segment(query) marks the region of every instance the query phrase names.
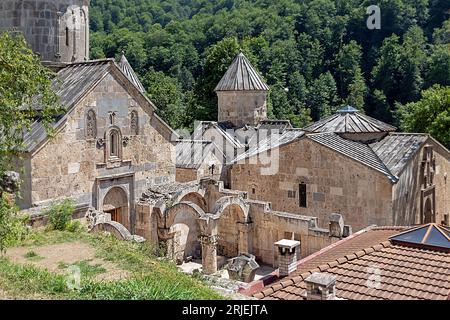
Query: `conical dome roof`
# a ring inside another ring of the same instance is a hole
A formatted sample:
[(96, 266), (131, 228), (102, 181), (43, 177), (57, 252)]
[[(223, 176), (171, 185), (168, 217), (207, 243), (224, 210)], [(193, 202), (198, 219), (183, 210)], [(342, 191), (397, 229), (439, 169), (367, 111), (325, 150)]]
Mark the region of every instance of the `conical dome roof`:
[(269, 87), (262, 78), (242, 52), (234, 59), (234, 60), (221, 80), (217, 86), (216, 85), (215, 91), (268, 91)]
[(358, 110), (350, 106), (346, 106), (333, 115), (329, 117), (320, 120), (312, 125), (305, 128), (306, 131), (314, 132), (316, 133), (323, 132), (346, 133), (368, 133), (391, 132), (395, 131), (396, 128), (359, 112)]

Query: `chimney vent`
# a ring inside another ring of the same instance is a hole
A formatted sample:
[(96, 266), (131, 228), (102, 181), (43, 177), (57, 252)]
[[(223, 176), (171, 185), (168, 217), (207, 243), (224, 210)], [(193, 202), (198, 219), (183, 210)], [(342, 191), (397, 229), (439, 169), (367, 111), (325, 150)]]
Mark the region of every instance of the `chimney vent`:
[(307, 300), (335, 300), (336, 298), (335, 291), (336, 277), (332, 275), (324, 273), (314, 273), (305, 279), (307, 296)]
[(298, 241), (284, 239), (275, 243), (275, 245), (278, 249), (279, 274), (280, 277), (288, 276), (292, 273), (297, 270), (297, 255), (296, 250), (300, 250), (300, 242)]
[(329, 229), (330, 237), (333, 237), (342, 238), (344, 233), (344, 220), (341, 214), (337, 213), (331, 213), (330, 218)]

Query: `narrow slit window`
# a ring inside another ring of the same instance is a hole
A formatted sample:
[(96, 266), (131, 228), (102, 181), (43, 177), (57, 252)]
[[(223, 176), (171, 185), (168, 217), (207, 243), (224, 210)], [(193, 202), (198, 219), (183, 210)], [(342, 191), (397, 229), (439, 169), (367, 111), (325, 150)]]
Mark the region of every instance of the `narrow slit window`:
[(299, 207), (304, 208), (308, 207), (307, 206), (307, 197), (306, 188), (306, 184), (302, 183), (300, 184), (299, 185)]
[(69, 46), (69, 29), (70, 28), (66, 27), (65, 32), (66, 46)]

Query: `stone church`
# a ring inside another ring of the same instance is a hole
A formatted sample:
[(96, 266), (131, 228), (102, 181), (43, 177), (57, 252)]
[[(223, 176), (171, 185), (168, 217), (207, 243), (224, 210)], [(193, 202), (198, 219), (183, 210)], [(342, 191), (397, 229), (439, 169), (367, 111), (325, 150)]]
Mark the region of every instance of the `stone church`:
[(78, 218), (91, 210), (106, 213), (109, 219), (102, 222), (104, 229), (120, 231), (119, 224), (130, 232), (144, 237), (152, 244), (165, 246), (169, 255), (179, 262), (196, 258), (201, 259), (205, 273), (214, 273), (227, 259), (243, 254), (253, 254), (260, 263), (277, 266), (277, 250), (273, 245), (284, 238), (299, 241), (298, 258), (307, 256), (368, 225), (406, 225), (435, 221), (448, 223), (450, 207), (448, 174), (450, 170), (450, 152), (428, 135), (396, 133), (394, 128), (348, 107), (304, 129), (293, 128), (289, 121), (267, 119), (267, 98), (270, 89), (243, 53), (238, 55), (216, 88), (218, 98), (219, 122), (200, 122), (195, 128), (193, 137), (181, 139), (156, 113), (157, 107), (146, 97), (144, 88), (125, 57), (117, 61), (113, 59), (89, 60), (89, 0), (27, 1), (8, 0), (0, 2), (0, 27), (22, 32), (33, 50), (41, 56), (43, 63), (57, 72), (53, 87), (67, 111), (52, 123), (57, 134), (50, 139), (38, 118), (25, 138), (26, 151), (21, 159), (13, 161), (23, 180), (19, 206), (37, 216), (41, 209), (55, 201), (70, 198), (75, 200)]
[(448, 225), (450, 213), (450, 151), (428, 134), (413, 134), (396, 132), (396, 128), (368, 116), (349, 106), (342, 108), (333, 115), (302, 129), (293, 128), (288, 121), (267, 120), (267, 96), (269, 88), (263, 79), (245, 56), (241, 52), (235, 59), (215, 89), (218, 97), (219, 122), (200, 122), (194, 133), (194, 138), (213, 141), (223, 157), (224, 164), (221, 177), (228, 188), (247, 192), (250, 199), (270, 202), (275, 210), (317, 217), (321, 227), (328, 227), (330, 212), (340, 213), (354, 230), (359, 230), (371, 225), (410, 225), (435, 222)]
[(31, 130), (25, 137), (26, 152), (21, 160), (22, 187), (19, 206), (23, 209), (45, 206), (58, 199), (73, 198), (81, 215), (89, 206), (110, 213), (112, 218), (133, 230), (134, 203), (146, 189), (147, 185), (172, 182), (175, 176), (175, 167), (173, 158), (174, 148), (172, 141), (173, 130), (164, 123), (155, 112), (156, 108), (144, 93), (144, 89), (124, 55), (119, 62), (113, 59), (89, 60), (88, 1), (62, 0), (58, 1), (1, 1), (0, 6), (0, 27), (22, 31), (33, 50), (42, 57), (43, 63), (56, 70), (57, 74), (53, 87), (66, 111), (52, 124), (57, 134), (50, 140), (38, 118), (32, 126)]

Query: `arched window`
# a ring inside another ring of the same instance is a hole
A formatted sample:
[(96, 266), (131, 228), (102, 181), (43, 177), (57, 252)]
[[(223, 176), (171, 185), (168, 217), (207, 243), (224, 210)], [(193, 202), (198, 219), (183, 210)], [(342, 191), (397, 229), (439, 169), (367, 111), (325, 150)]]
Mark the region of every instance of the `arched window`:
[(138, 135), (139, 133), (139, 122), (138, 115), (137, 111), (132, 111), (130, 115), (130, 134), (133, 135)]
[(117, 127), (111, 127), (106, 133), (106, 161), (114, 162), (115, 161), (121, 160), (122, 156), (122, 135), (119, 128)]
[(112, 131), (110, 134), (110, 156), (113, 157), (118, 157), (118, 134), (116, 131)]
[(86, 115), (86, 138), (89, 139), (95, 139), (97, 135), (97, 130), (96, 115), (94, 111), (92, 109), (88, 111)]

